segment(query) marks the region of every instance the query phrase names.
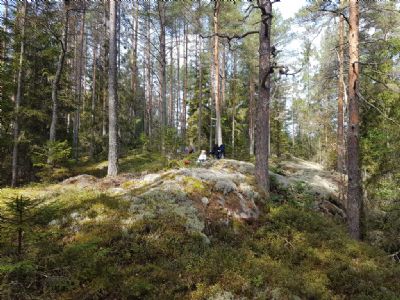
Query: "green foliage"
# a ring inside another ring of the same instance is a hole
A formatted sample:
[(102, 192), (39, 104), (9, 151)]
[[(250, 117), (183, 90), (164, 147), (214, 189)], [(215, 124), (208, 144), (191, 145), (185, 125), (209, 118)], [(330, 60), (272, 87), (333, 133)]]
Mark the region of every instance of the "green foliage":
[(291, 184), (286, 187), (282, 186), (273, 174), (270, 178), (271, 192), (271, 199), (272, 203), (281, 205), (283, 204), (287, 204), (298, 208), (302, 207), (310, 209), (313, 205), (314, 201), (314, 196), (311, 191), (310, 186), (305, 182), (301, 181), (297, 181), (293, 184)]
[[(46, 205), (35, 206), (35, 215), (41, 215), (32, 219), (31, 230), (23, 259), (17, 263), (5, 246), (10, 240), (8, 235), (0, 235), (0, 292), (10, 298), (63, 299), (69, 298), (164, 299), (211, 299), (224, 295), (236, 298), (245, 297), (251, 299), (290, 298), (312, 299), (395, 299), (400, 290), (398, 279), (400, 268), (389, 261), (384, 253), (363, 243), (349, 239), (343, 226), (317, 213), (291, 203), (265, 208), (259, 224), (213, 222), (207, 226), (208, 242), (200, 232), (188, 230), (186, 215), (176, 215), (167, 205), (155, 215), (148, 215), (136, 220), (129, 210), (131, 202), (122, 198), (96, 192), (71, 188), (66, 191), (53, 191), (50, 201), (59, 204), (51, 209)], [(187, 182), (193, 183), (191, 193), (203, 191), (206, 187), (188, 177)], [(292, 188), (298, 193), (305, 193), (308, 187), (301, 183)], [(35, 279), (36, 285), (28, 284)], [(142, 203), (151, 203), (149, 199)]]
[(67, 141), (56, 141), (54, 142), (48, 142), (44, 148), (42, 147), (34, 146), (32, 156), (33, 166), (37, 168), (36, 175), (43, 181), (48, 181), (59, 180), (64, 178), (71, 174), (67, 168), (69, 161), (71, 157), (71, 148)]
[(32, 232), (34, 224), (39, 223), (41, 221), (48, 210), (45, 208), (39, 209), (38, 206), (44, 202), (40, 199), (32, 200), (23, 196), (17, 196), (4, 202), (4, 208), (0, 209), (0, 226), (5, 226), (6, 230), (4, 230), (3, 234), (16, 241), (16, 245), (15, 249), (6, 245), (6, 249), (10, 249), (11, 253), (15, 253), (20, 257), (23, 253), (24, 249), (23, 244), (27, 236)]
[(167, 127), (164, 134), (164, 140), (165, 146), (169, 154), (175, 155), (176, 154), (178, 149), (181, 148), (184, 143), (181, 136), (179, 134), (177, 129), (173, 127)]

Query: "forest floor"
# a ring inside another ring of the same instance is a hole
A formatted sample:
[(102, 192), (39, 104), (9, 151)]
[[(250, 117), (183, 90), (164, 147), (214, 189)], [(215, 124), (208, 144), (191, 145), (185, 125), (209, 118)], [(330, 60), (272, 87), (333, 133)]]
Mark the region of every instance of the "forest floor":
[(345, 216), (342, 204), (337, 199), (337, 174), (324, 170), (320, 165), (294, 158), (289, 160), (272, 163), (270, 201), (265, 201), (258, 192), (253, 174), (253, 163), (227, 159), (196, 165), (194, 156), (175, 161), (166, 161), (156, 156), (138, 154), (127, 157), (121, 162), (123, 173), (115, 178), (101, 177), (105, 167), (104, 163), (85, 167), (87, 172), (67, 179), (57, 184), (39, 184), (17, 189), (0, 189), (0, 215), (13, 221), (13, 200), (18, 195), (33, 199), (40, 199), (40, 204), (26, 210), (23, 227), (25, 232), (21, 254), (16, 255), (15, 236), (21, 226), (13, 223), (2, 222), (3, 229), (0, 238), (0, 295), (11, 298), (66, 299), (84, 298), (89, 299), (334, 299), (395, 299), (400, 293), (400, 267), (392, 262), (383, 251), (348, 237), (344, 224)]

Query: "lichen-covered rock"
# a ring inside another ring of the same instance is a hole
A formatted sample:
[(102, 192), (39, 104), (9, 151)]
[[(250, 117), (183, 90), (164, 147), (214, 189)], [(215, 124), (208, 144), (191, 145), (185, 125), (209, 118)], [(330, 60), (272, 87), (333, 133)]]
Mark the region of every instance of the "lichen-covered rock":
[(256, 200), (259, 198), (259, 194), (253, 187), (248, 184), (244, 182), (243, 182), (239, 184), (239, 190), (243, 195), (249, 199)]
[(219, 292), (213, 296), (208, 299), (210, 300), (234, 300), (236, 299), (234, 295), (230, 292), (226, 291), (223, 291)]
[(74, 185), (80, 188), (84, 188), (92, 186), (98, 182), (98, 179), (95, 177), (90, 175), (84, 174), (83, 174), (77, 176), (66, 179), (60, 184), (65, 185)]
[[(210, 160), (206, 163), (194, 168), (186, 167), (152, 174), (144, 173), (139, 175), (129, 174), (124, 174), (111, 178), (98, 179), (88, 175), (81, 175), (66, 180), (62, 184), (76, 184), (80, 187), (96, 189), (131, 202), (129, 213), (133, 214), (134, 219), (157, 217), (158, 214), (166, 212), (174, 212), (188, 219), (188, 228), (196, 228), (201, 231), (204, 226), (204, 219), (218, 221), (227, 217), (246, 221), (258, 219), (259, 211), (255, 203), (260, 198), (253, 176), (255, 167), (252, 163), (228, 159)], [(330, 200), (335, 198), (337, 191), (336, 187), (335, 174), (323, 170), (321, 165), (293, 158), (289, 161), (279, 163), (279, 174), (270, 172), (272, 184), (277, 184), (276, 189), (284, 188), (288, 192), (296, 193), (299, 182), (305, 182), (308, 188), (307, 193), (315, 195), (314, 208), (328, 214), (346, 218), (342, 204)]]
[(224, 159), (222, 160), (218, 160), (215, 164), (214, 162), (214, 167), (221, 169), (230, 169), (241, 174), (252, 175), (254, 174), (254, 164), (247, 162), (229, 159)]
[(127, 191), (126, 190), (120, 187), (114, 187), (116, 188), (111, 188), (110, 191), (111, 193), (116, 194), (123, 194)]
[(311, 192), (321, 199), (338, 198), (338, 186), (340, 174), (338, 173), (324, 170), (322, 165), (312, 162), (296, 158), (293, 158), (289, 161), (283, 161), (279, 163), (279, 167), (285, 176), (275, 174), (278, 182), (285, 186), (294, 184), (297, 182), (302, 181), (306, 183), (310, 186)]
[(213, 190), (218, 192), (222, 192), (225, 195), (232, 192), (236, 190), (237, 188), (236, 184), (232, 181), (228, 179), (220, 179), (222, 180), (218, 180), (215, 185)]
[(142, 180), (146, 184), (155, 182), (155, 181), (160, 179), (161, 177), (161, 175), (159, 174), (148, 174), (144, 176)]
[(132, 217), (137, 220), (148, 218), (155, 218), (162, 213), (176, 214), (185, 218), (188, 231), (202, 232), (204, 229), (204, 222), (199, 218), (199, 214), (196, 208), (193, 204), (187, 197), (186, 193), (180, 190), (171, 189), (164, 186), (149, 190), (141, 195), (133, 197), (129, 211), (134, 215)]

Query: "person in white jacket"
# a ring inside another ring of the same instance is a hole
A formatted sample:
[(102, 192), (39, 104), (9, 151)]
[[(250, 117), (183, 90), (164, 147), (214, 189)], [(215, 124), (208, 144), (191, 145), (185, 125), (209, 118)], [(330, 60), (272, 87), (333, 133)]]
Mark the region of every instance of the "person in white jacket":
[(200, 163), (205, 162), (207, 160), (206, 151), (207, 150), (201, 150), (200, 156), (198, 158), (197, 162)]

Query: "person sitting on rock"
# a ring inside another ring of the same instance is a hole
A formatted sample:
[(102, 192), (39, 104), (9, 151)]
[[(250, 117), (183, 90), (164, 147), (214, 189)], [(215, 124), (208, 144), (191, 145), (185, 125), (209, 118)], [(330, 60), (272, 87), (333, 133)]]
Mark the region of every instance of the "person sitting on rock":
[(191, 154), (195, 152), (195, 149), (193, 145), (189, 145), (188, 148), (188, 154)]
[(214, 156), (214, 158), (217, 158), (218, 154), (218, 150), (219, 148), (217, 144), (214, 144), (214, 145), (212, 149), (209, 154)]
[(198, 163), (202, 163), (206, 161), (207, 159), (206, 154), (206, 150), (201, 150), (200, 156), (199, 156), (197, 161)]
[(225, 157), (225, 148), (224, 144), (221, 144), (218, 148), (217, 155), (217, 159), (220, 159)]

